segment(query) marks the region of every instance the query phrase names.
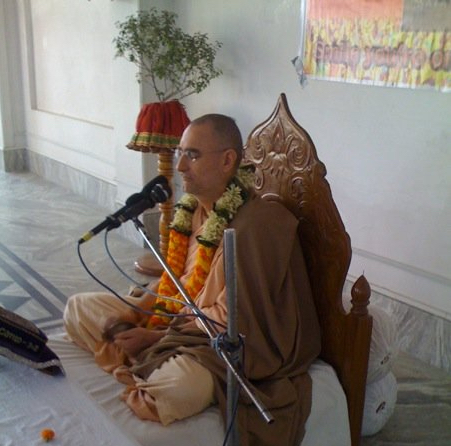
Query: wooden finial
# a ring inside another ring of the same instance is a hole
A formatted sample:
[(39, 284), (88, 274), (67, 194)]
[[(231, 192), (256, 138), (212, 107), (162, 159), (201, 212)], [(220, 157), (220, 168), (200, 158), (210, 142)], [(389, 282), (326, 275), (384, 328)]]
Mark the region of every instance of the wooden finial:
[(364, 275), (361, 275), (356, 281), (353, 286), (351, 292), (352, 299), (351, 300), (352, 306), (351, 313), (364, 316), (368, 314), (368, 306), (371, 293), (371, 289), (369, 284), (367, 280)]

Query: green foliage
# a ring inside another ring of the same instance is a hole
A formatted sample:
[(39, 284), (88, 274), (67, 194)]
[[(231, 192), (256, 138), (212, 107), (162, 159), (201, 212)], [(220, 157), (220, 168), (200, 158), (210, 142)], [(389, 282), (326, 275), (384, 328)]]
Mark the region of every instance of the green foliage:
[(210, 43), (207, 35), (197, 32), (192, 35), (187, 34), (175, 25), (176, 14), (168, 11), (158, 11), (153, 7), (148, 11), (139, 11), (135, 14), (126, 18), (124, 22), (116, 22), (120, 34), (113, 40), (116, 48), (116, 57), (123, 57), (138, 66), (137, 82), (147, 82), (151, 84), (159, 100), (181, 99), (189, 95), (200, 92), (206, 88), (212, 79), (223, 73), (213, 65), (217, 50), (223, 45), (217, 41)]

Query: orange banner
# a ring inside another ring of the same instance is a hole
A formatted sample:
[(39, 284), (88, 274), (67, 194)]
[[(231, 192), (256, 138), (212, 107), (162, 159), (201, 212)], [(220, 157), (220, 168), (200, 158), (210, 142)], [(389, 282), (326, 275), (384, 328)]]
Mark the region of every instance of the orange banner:
[(299, 56), (293, 61), (302, 82), (307, 78), (320, 79), (385, 86), (408, 87), (412, 88), (427, 87), (443, 91), (449, 91), (451, 87), (451, 31), (448, 26), (451, 21), (451, 1), (444, 0), (304, 0), (303, 9), (304, 34), (301, 40), (301, 50)]

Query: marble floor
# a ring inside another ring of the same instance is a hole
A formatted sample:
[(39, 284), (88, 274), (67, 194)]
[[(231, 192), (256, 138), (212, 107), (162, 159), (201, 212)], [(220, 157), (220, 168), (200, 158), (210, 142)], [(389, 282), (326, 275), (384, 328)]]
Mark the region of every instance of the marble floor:
[[(104, 288), (88, 275), (77, 253), (78, 240), (89, 230), (102, 221), (111, 212), (89, 203), (81, 197), (31, 173), (10, 173), (0, 172), (0, 305), (5, 307), (31, 320), (45, 332), (62, 326), (61, 316), (67, 297), (78, 292), (104, 290)], [(100, 280), (122, 295), (132, 283), (118, 271), (111, 261), (105, 248), (105, 231), (80, 246), (80, 254), (84, 262), (91, 272)], [(108, 236), (108, 248), (114, 259), (123, 270), (135, 280), (145, 283), (150, 278), (134, 273), (134, 261), (146, 251), (135, 244), (123, 238), (115, 231), (109, 231)]]
[[(109, 212), (89, 203), (84, 199), (31, 173), (7, 173), (0, 172), (0, 305), (18, 313), (34, 322), (47, 333), (60, 329), (62, 312), (66, 300), (69, 295), (82, 291), (103, 290), (101, 286), (90, 277), (83, 267), (77, 253), (77, 241), (85, 232), (98, 224)], [(400, 353), (393, 369), (398, 385), (397, 403), (392, 416), (382, 430), (375, 435), (362, 438), (362, 446), (451, 446), (451, 375), (441, 370), (431, 367), (404, 353)], [(132, 282), (117, 270), (106, 253), (104, 235), (100, 234), (81, 246), (81, 256), (94, 275), (122, 295), (129, 287)], [(122, 237), (112, 230), (108, 236), (108, 247), (115, 260), (125, 272), (140, 283), (149, 279), (134, 272), (133, 262), (146, 251)]]

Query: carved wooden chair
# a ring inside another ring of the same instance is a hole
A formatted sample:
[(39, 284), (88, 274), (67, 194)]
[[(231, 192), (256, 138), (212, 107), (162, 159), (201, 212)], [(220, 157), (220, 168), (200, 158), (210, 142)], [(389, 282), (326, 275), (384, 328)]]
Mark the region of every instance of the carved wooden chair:
[(245, 148), (245, 160), (253, 163), (256, 168), (256, 192), (266, 199), (282, 202), (299, 219), (299, 236), (302, 244), (322, 332), (322, 345), (321, 358), (334, 367), (346, 395), (350, 422), (352, 446), (358, 446), (360, 441), (372, 324), (372, 319), (367, 310), (371, 290), (363, 275), (356, 281), (352, 289), (352, 307), (349, 313), (344, 312), (342, 301), (343, 288), (351, 258), (350, 240), (332, 197), (329, 184), (325, 178), (327, 169), (318, 158), (315, 147), (309, 135), (295, 120), (289, 110), (285, 95), (281, 94), (275, 109), (268, 119), (255, 127), (249, 136)]

